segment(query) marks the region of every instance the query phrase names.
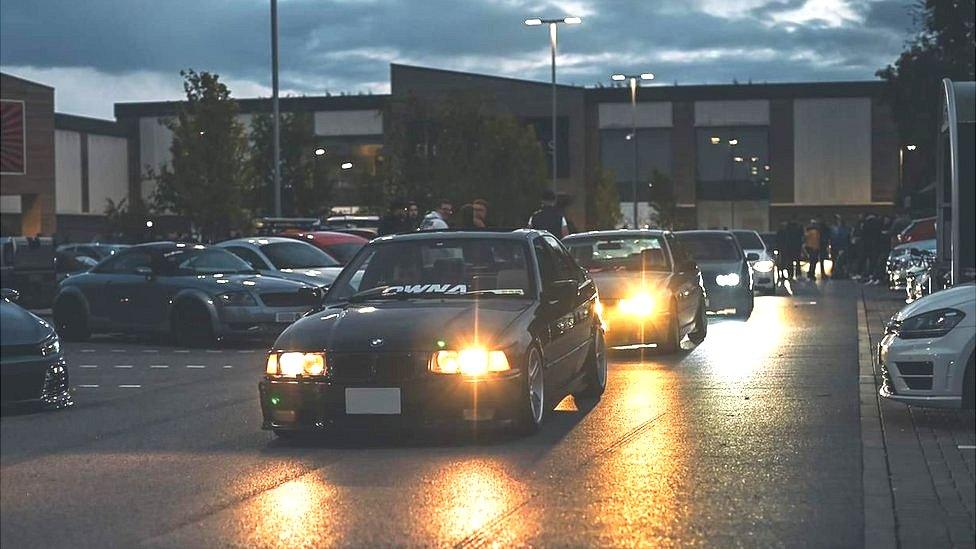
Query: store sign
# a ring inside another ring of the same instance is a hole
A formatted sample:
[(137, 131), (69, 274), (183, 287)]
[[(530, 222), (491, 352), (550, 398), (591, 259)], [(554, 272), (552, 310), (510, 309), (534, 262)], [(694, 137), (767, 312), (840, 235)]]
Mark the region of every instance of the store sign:
[(24, 174), (26, 166), (24, 105), (23, 101), (3, 100), (0, 103), (0, 119), (2, 123), (0, 135), (0, 173), (20, 175)]

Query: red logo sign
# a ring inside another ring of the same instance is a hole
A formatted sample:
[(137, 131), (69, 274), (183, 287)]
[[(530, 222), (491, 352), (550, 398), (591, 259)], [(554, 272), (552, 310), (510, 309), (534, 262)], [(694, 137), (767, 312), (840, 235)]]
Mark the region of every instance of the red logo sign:
[(0, 120), (2, 120), (2, 133), (0, 133), (0, 173), (9, 174), (25, 174), (25, 139), (24, 102), (4, 100), (0, 104)]

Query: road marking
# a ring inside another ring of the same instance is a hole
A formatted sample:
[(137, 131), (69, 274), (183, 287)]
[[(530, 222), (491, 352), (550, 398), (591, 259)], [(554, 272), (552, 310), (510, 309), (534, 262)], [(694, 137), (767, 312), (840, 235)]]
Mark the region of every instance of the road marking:
[(90, 364), (82, 364), (84, 365), (79, 365), (79, 368), (86, 369), (91, 369), (98, 368), (98, 365)]
[(960, 445), (956, 447), (960, 450), (976, 450), (976, 445)]
[(187, 353), (191, 352), (189, 350), (181, 349), (180, 350), (176, 350), (173, 352), (178, 353)]
[(81, 352), (84, 353), (94, 353), (95, 351), (95, 349), (82, 349)]
[(221, 353), (224, 351), (220, 350), (207, 350), (204, 352), (209, 353)]
[(112, 349), (111, 352), (114, 353), (123, 353), (128, 352), (124, 349)]
[(146, 349), (141, 352), (146, 353), (157, 353), (160, 351), (156, 349)]
[(152, 369), (164, 369), (169, 368), (169, 365), (163, 364), (155, 364), (148, 366)]
[(97, 384), (80, 384), (75, 387), (84, 388), (98, 388), (101, 386)]
[(118, 388), (140, 388), (143, 386), (139, 384), (120, 384), (119, 386), (118, 384)]
[(229, 365), (223, 365), (222, 369), (230, 369), (234, 366), (227, 364)]
[(118, 364), (120, 365), (115, 365), (114, 368), (123, 369), (129, 369), (133, 368), (133, 365), (127, 364)]
[(252, 350), (239, 350), (236, 352), (241, 353), (252, 353), (256, 351)]
[(189, 364), (185, 366), (187, 367), (185, 368), (194, 369), (202, 369), (207, 367), (205, 365)]

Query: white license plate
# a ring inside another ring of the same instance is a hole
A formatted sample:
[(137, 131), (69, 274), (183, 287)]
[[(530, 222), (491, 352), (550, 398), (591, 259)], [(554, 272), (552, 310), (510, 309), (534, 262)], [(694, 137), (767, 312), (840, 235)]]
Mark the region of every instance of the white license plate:
[(296, 312), (277, 312), (275, 318), (276, 322), (283, 323), (288, 323), (295, 322), (299, 318), (300, 314)]
[(370, 414), (397, 415), (401, 413), (401, 397), (399, 388), (345, 388), (346, 414)]

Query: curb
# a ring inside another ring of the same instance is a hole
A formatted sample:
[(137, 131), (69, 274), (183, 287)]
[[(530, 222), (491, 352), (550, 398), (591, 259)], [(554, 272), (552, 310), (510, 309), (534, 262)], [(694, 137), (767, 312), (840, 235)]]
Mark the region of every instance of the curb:
[(878, 392), (879, 386), (868, 326), (863, 291), (857, 307), (860, 423), (862, 450), (862, 482), (864, 525), (864, 547), (869, 548), (884, 548), (899, 547), (893, 495)]

